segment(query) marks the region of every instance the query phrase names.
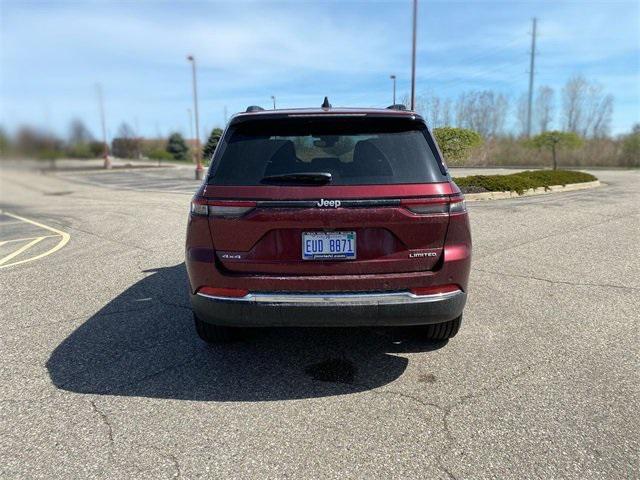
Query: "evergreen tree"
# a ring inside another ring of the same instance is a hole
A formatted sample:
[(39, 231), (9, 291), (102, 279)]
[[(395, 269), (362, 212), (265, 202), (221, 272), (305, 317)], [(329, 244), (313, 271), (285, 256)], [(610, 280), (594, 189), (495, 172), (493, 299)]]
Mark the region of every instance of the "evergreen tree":
[(214, 128), (211, 133), (207, 142), (203, 149), (202, 155), (204, 160), (210, 160), (221, 137), (223, 132), (221, 128)]
[(184, 139), (180, 133), (174, 132), (176, 133), (171, 134), (167, 142), (166, 151), (171, 154), (174, 160), (184, 161), (188, 159), (188, 153), (189, 149)]

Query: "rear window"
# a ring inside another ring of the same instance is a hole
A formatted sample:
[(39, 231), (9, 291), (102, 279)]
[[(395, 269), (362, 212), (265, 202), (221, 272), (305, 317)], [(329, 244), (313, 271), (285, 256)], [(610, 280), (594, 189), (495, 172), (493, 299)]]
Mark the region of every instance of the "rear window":
[(447, 179), (442, 165), (435, 156), (434, 146), (423, 124), (405, 119), (343, 118), (339, 119), (307, 118), (259, 120), (238, 124), (229, 131), (220, 151), (216, 153), (209, 180), (209, 184), (246, 186), (264, 184), (265, 177), (293, 174), (331, 173), (331, 185), (399, 184), (443, 182)]

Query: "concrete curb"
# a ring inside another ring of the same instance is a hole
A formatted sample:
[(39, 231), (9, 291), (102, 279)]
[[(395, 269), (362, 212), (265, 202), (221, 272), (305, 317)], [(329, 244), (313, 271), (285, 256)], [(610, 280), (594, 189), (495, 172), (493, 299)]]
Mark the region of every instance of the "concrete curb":
[(514, 191), (490, 192), (464, 194), (465, 200), (469, 202), (515, 198), (526, 196), (542, 195), (559, 192), (564, 192), (571, 191), (594, 188), (598, 187), (602, 185), (600, 181), (596, 180), (597, 181), (568, 184), (566, 185), (554, 185), (547, 188), (541, 187), (534, 189), (529, 189), (520, 194)]

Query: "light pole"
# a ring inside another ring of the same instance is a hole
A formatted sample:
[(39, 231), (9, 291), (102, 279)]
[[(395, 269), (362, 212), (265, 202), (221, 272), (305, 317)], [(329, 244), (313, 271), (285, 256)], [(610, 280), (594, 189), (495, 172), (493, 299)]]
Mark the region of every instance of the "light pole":
[(417, 0), (413, 0), (413, 23), (412, 46), (412, 62), (411, 85), (411, 104), (410, 108), (412, 111), (415, 110), (415, 85), (416, 63), (416, 40), (417, 18)]
[(276, 97), (272, 95), (271, 98), (273, 102), (273, 108), (275, 111), (276, 107)]
[(102, 90), (101, 85), (97, 83), (96, 90), (98, 99), (101, 123), (103, 142), (103, 168), (107, 169), (111, 169), (112, 165), (108, 153), (108, 149), (105, 118), (104, 105)]
[(196, 62), (193, 55), (188, 55), (187, 60), (191, 62), (192, 66), (193, 93), (195, 120), (195, 131), (196, 135), (195, 139), (196, 143), (196, 153), (195, 151), (196, 160), (195, 179), (200, 181), (203, 177), (203, 167), (201, 161), (199, 131), (199, 120), (198, 109), (197, 92), (196, 69)]
[(390, 78), (393, 82), (393, 100), (392, 105), (395, 105), (396, 103), (396, 75), (390, 75)]
[[(192, 110), (189, 108), (187, 108), (188, 117), (189, 121), (190, 133), (190, 138), (193, 139), (194, 139), (194, 134), (193, 119)], [(192, 159), (195, 163), (195, 157), (192, 156)]]

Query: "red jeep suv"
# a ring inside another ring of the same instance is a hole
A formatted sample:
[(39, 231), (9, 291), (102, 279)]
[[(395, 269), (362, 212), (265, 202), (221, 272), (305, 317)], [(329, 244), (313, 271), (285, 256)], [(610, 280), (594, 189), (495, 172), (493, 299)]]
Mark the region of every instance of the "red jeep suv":
[(265, 110), (256, 106), (232, 117), (214, 153), (208, 175), (191, 202), (186, 243), (186, 264), (197, 333), (206, 342), (223, 342), (237, 337), (241, 327), (282, 326), (328, 326), (421, 325), (427, 338), (442, 340), (452, 337), (458, 332), (466, 299), (471, 255), (471, 241), (468, 217), (463, 196), (449, 175), (433, 136), (422, 117), (398, 104), (385, 109), (332, 109), (326, 100), (322, 109)]

